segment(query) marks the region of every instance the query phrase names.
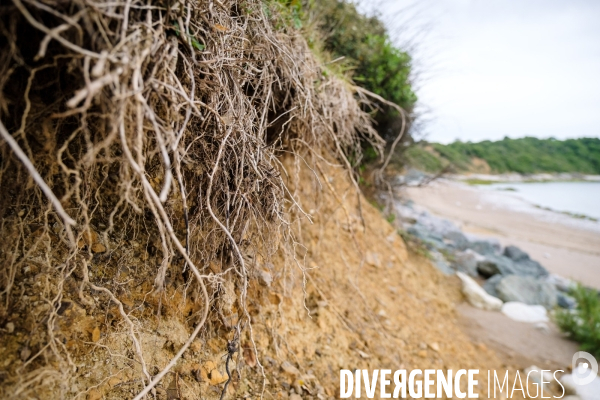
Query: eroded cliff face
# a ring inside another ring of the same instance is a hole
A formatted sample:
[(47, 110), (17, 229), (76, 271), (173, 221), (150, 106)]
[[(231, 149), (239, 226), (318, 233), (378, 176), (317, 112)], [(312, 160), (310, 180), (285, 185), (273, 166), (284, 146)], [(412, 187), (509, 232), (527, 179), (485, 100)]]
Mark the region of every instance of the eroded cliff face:
[[(462, 301), (458, 279), (444, 276), (424, 258), (407, 250), (406, 245), (390, 223), (383, 218), (380, 212), (358, 194), (343, 168), (322, 165), (314, 171), (305, 168), (297, 182), (292, 182), (312, 218), (313, 224), (305, 218), (298, 221), (299, 239), (305, 245), (297, 249), (297, 259), (305, 260), (306, 268), (304, 275), (300, 268), (284, 269), (276, 274), (278, 278), (269, 290), (277, 304), (265, 300), (254, 326), (255, 332), (260, 332), (268, 366), (269, 390), (277, 393), (277, 397), (286, 398), (290, 392), (288, 386), (303, 397), (321, 394), (327, 398), (339, 398), (340, 369), (443, 369), (479, 369), (480, 398), (487, 398), (487, 370), (513, 368), (505, 365), (482, 343), (474, 343), (459, 329), (454, 309), (456, 303)], [(299, 370), (290, 374), (285, 363), (292, 363)]]
[[(485, 345), (471, 342), (460, 330), (455, 319), (454, 304), (461, 300), (457, 279), (444, 277), (425, 259), (408, 251), (402, 239), (380, 213), (360, 195), (343, 167), (320, 161), (311, 169), (290, 156), (283, 163), (289, 189), (301, 202), (304, 212), (296, 210), (291, 218), (294, 246), (279, 246), (267, 261), (258, 249), (246, 253), (252, 273), (246, 295), (251, 323), (243, 323), (242, 335), (236, 336), (236, 323), (245, 315), (238, 301), (242, 288), (231, 281), (223, 282), (214, 294), (219, 300), (218, 318), (211, 320), (156, 389), (157, 398), (218, 398), (228, 377), (226, 361), (232, 377), (225, 398), (287, 398), (296, 395), (306, 398), (337, 398), (339, 394), (339, 369), (480, 369), (479, 387), (484, 398), (487, 369), (506, 369)], [(53, 334), (60, 337), (74, 367), (63, 388), (65, 398), (110, 399), (133, 398), (142, 387), (143, 368), (136, 360), (136, 344), (132, 342), (130, 327), (121, 315), (120, 306), (131, 321), (149, 374), (154, 376), (172, 359), (188, 338), (202, 311), (201, 294), (197, 291), (168, 290), (161, 295), (153, 292), (152, 281), (142, 278), (119, 294), (120, 305), (103, 297), (101, 290), (79, 297), (81, 274), (75, 273), (65, 283), (66, 293), (60, 309), (53, 317)], [(11, 315), (12, 331), (2, 334), (0, 349), (5, 379), (19, 370), (31, 355), (26, 353), (44, 339), (39, 331), (29, 331), (36, 314), (26, 315), (17, 312)], [(28, 302), (38, 302), (38, 308), (46, 307), (33, 293), (44, 290), (43, 270), (31, 263), (29, 269), (18, 277)], [(37, 392), (24, 392), (28, 398), (51, 398), (60, 391), (53, 385), (40, 385)], [(128, 271), (142, 270), (149, 255), (142, 251), (126, 263)], [(100, 274), (111, 261), (95, 255), (91, 262), (93, 274)], [(40, 383), (58, 373), (50, 362), (39, 374)], [(227, 362), (229, 340), (239, 348)], [(185, 278), (169, 274), (168, 278), (185, 286)], [(125, 270), (122, 274), (123, 285), (132, 278)], [(10, 397), (19, 397), (18, 393), (5, 392)], [(136, 247), (135, 241), (121, 246)]]
[(130, 6), (130, 1), (110, 8), (99, 2), (54, 2), (52, 8), (39, 2), (14, 0), (0, 17), (4, 35), (0, 42), (0, 72), (11, 79), (0, 79), (0, 188), (0, 287), (0, 398), (14, 398), (141, 399), (145, 390), (158, 398), (218, 398), (227, 384), (228, 397), (337, 397), (340, 368), (474, 368), (497, 365), (494, 355), (469, 343), (453, 321), (453, 301), (459, 298), (454, 286), (438, 284), (443, 278), (423, 259), (409, 255), (399, 235), (362, 196), (349, 174), (350, 160), (359, 156), (364, 141), (381, 150), (384, 142), (374, 130), (365, 108), (367, 92), (327, 72), (298, 32), (287, 28), (285, 17), (267, 10), (263, 1), (180, 2), (167, 8)]

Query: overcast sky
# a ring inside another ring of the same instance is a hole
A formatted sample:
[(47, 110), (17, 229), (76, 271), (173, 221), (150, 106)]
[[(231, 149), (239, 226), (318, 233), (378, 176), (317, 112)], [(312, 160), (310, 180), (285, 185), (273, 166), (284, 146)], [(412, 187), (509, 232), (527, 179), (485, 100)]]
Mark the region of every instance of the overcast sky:
[(496, 140), (507, 136), (515, 138), (527, 136), (564, 138), (589, 136), (600, 137), (600, 0), (359, 0), (363, 11), (376, 9), (393, 31), (402, 30), (397, 41), (404, 46), (409, 40), (414, 46), (417, 92), (421, 106), (420, 110), (426, 114), (424, 130), (428, 140), (446, 143), (459, 139), (465, 141)]

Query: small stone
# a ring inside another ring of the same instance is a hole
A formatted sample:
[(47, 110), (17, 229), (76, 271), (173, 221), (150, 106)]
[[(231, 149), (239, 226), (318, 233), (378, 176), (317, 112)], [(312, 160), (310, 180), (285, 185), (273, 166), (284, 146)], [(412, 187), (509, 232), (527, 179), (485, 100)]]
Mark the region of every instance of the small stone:
[(437, 352), (439, 352), (440, 349), (438, 343), (434, 342), (432, 343), (431, 344), (430, 342), (429, 347), (432, 349)]
[(87, 395), (87, 400), (98, 400), (102, 399), (102, 393), (97, 389), (90, 389)]
[(10, 322), (6, 324), (5, 327), (7, 330), (9, 334), (14, 332), (15, 328), (15, 327), (14, 323)]
[(214, 386), (218, 385), (224, 382), (228, 379), (226, 375), (221, 374), (221, 372), (216, 369), (214, 369), (210, 374), (210, 379), (209, 383)]
[(217, 274), (222, 272), (222, 268), (221, 264), (214, 261), (212, 261), (209, 263), (209, 267), (214, 274)]
[(98, 235), (93, 229), (89, 228), (89, 230), (85, 230), (82, 235), (82, 238), (79, 240), (78, 244), (78, 248), (82, 248), (86, 246), (92, 245), (98, 242)]
[(20, 357), (22, 361), (26, 361), (31, 356), (31, 352), (32, 353), (30, 348), (26, 346), (22, 348), (20, 353)]
[(101, 334), (99, 327), (96, 326), (93, 330), (92, 333), (92, 341), (94, 342), (98, 342), (100, 338)]
[(118, 377), (114, 376), (116, 377), (113, 377), (108, 380), (108, 384), (110, 387), (114, 387), (123, 381)]
[(364, 359), (370, 358), (370, 355), (362, 351), (357, 349), (357, 351), (360, 357)]
[(203, 367), (203, 374), (202, 378), (204, 378), (208, 381), (210, 385), (216, 386), (224, 382), (228, 379), (226, 375), (221, 374), (217, 367), (215, 363), (211, 361), (207, 361)]
[(281, 365), (281, 368), (285, 373), (295, 377), (296, 375), (297, 377), (300, 373), (300, 371), (289, 362), (288, 361), (284, 361)]
[(381, 258), (379, 254), (373, 252), (367, 251), (365, 256), (365, 260), (366, 264), (372, 266), (376, 268), (381, 268)]
[(270, 287), (272, 283), (273, 279), (271, 274), (269, 271), (262, 269), (258, 269), (257, 272), (257, 276), (261, 285), (263, 286)]
[(106, 252), (107, 248), (102, 244), (100, 243), (96, 243), (94, 244), (93, 244), (91, 249), (93, 253), (102, 253)]
[(246, 364), (247, 365), (251, 368), (255, 367), (257, 365), (257, 361), (256, 356), (253, 349), (250, 344), (247, 344), (243, 349), (243, 357)]
[(299, 395), (295, 393), (294, 393), (289, 396), (289, 400), (302, 400), (302, 397)]
[(427, 357), (427, 351), (425, 350), (421, 350), (416, 354), (420, 357), (425, 358)]

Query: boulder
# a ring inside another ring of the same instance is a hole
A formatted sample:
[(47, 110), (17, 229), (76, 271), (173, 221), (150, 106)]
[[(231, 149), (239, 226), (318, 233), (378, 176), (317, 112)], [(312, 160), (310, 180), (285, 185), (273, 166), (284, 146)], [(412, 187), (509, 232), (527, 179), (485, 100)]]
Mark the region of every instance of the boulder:
[(448, 244), (452, 247), (458, 250), (464, 250), (468, 248), (469, 242), (467, 238), (463, 233), (458, 230), (452, 230), (445, 233), (443, 237)]
[(534, 260), (528, 259), (521, 259), (517, 261), (505, 256), (491, 254), (493, 255), (486, 255), (484, 260), (478, 262), (477, 268), (480, 274), (485, 277), (489, 277), (497, 274), (506, 275), (511, 275), (513, 274), (522, 276), (543, 277), (547, 276), (548, 274), (547, 270)]
[(501, 310), (503, 314), (516, 321), (533, 323), (544, 322), (548, 322), (547, 310), (543, 306), (535, 305), (530, 305), (519, 302), (510, 301), (503, 304)]
[(562, 308), (569, 309), (575, 309), (577, 305), (577, 301), (573, 297), (561, 292), (557, 292), (557, 305)]
[(453, 265), (456, 270), (464, 273), (472, 277), (477, 277), (478, 275), (477, 266), (478, 262), (483, 260), (485, 258), (469, 248), (465, 251), (455, 253), (455, 259)]
[(502, 301), (499, 299), (490, 295), (475, 281), (467, 275), (461, 272), (457, 272), (457, 276), (462, 280), (462, 291), (470, 304), (477, 308), (488, 310), (500, 310), (502, 307)]
[(557, 292), (554, 286), (545, 280), (540, 280), (533, 277), (514, 275), (510, 275), (501, 279), (495, 288), (499, 298), (506, 302), (514, 301), (532, 305), (541, 305), (548, 309), (552, 309), (556, 305), (557, 299)]
[(407, 228), (407, 232), (420, 240), (425, 244), (428, 249), (447, 249), (447, 245), (445, 244), (441, 235), (429, 230), (427, 227), (419, 223)]
[(503, 255), (508, 258), (514, 261), (518, 274), (525, 275), (535, 276), (540, 277), (549, 275), (548, 271), (538, 262), (534, 260), (532, 260), (528, 254), (517, 247), (512, 245), (508, 245), (504, 250)]
[(487, 240), (479, 239), (481, 240), (476, 240), (468, 242), (468, 247), (478, 253), (482, 255), (495, 255), (500, 253), (501, 246), (498, 241), (491, 240)]
[(490, 254), (485, 256), (485, 258), (477, 263), (477, 270), (483, 277), (488, 278), (497, 274), (506, 275), (515, 274), (517, 271), (513, 261), (506, 257)]
[(530, 258), (528, 254), (523, 251), (519, 248), (515, 246), (511, 245), (508, 245), (504, 250), (503, 254), (514, 261), (518, 261), (525, 260)]
[(549, 275), (548, 271), (538, 262), (534, 260), (528, 259), (524, 259), (514, 263), (516, 268), (516, 273), (520, 275), (527, 276), (541, 277), (545, 277)]
[(577, 286), (576, 282), (575, 282), (570, 279), (554, 274), (550, 274), (547, 278), (547, 281), (551, 283), (560, 291), (564, 292), (568, 292), (573, 289)]
[(484, 290), (489, 294), (495, 297), (499, 297), (497, 291), (496, 292), (496, 287), (498, 284), (503, 278), (503, 276), (499, 274), (497, 274), (486, 280), (486, 281), (483, 286)]

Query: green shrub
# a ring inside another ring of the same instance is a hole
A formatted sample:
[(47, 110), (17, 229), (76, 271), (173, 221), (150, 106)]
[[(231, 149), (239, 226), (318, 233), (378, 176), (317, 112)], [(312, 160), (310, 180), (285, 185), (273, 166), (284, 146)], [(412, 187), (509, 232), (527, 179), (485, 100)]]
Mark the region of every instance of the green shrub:
[(410, 147), (404, 152), (404, 161), (409, 165), (417, 169), (427, 172), (434, 173), (438, 173), (446, 166), (447, 162), (428, 151), (422, 146), (417, 144)]
[[(360, 14), (353, 3), (341, 0), (304, 1), (304, 10), (310, 14), (324, 51), (330, 53), (333, 58), (344, 57), (342, 70), (350, 72), (353, 80), (362, 87), (402, 107), (410, 114), (417, 100), (410, 81), (411, 59), (408, 53), (394, 46), (382, 21), (376, 17), (371, 17)], [(374, 116), (378, 124), (378, 132), (388, 141), (393, 140), (398, 133), (400, 116), (397, 111), (382, 104), (381, 109), (375, 112)]]
[(573, 311), (565, 310), (558, 311), (556, 315), (556, 320), (560, 328), (569, 334), (571, 338), (581, 343), (581, 349), (594, 355), (595, 357), (600, 358), (600, 300), (599, 293), (595, 290), (579, 286), (570, 293), (578, 302), (577, 308)]
[[(303, 21), (306, 17), (301, 0), (267, 0), (263, 5), (263, 10), (277, 29), (289, 28), (298, 30), (302, 28), (304, 24)], [(271, 12), (275, 10), (275, 14)]]
[(460, 170), (468, 170), (472, 157), (477, 157), (486, 161), (494, 172), (498, 173), (511, 172), (516, 172), (525, 174), (547, 172), (553, 173), (576, 172), (587, 174), (600, 174), (600, 138), (590, 138), (570, 139), (562, 141), (554, 139), (541, 139), (530, 137), (525, 138), (515, 139), (505, 138), (499, 141), (484, 141), (476, 143), (457, 141), (448, 145), (434, 144), (434, 149)]

